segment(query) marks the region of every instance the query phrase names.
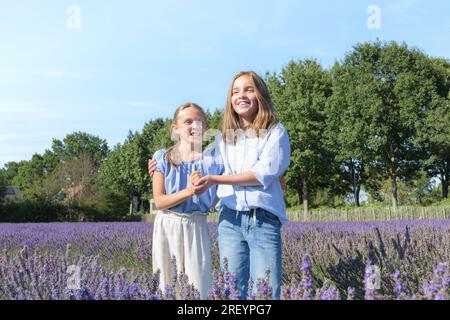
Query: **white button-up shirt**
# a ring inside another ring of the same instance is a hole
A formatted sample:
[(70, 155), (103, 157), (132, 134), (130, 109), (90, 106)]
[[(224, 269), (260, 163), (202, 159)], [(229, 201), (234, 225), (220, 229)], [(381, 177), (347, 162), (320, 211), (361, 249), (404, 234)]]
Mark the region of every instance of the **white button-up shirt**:
[(256, 208), (262, 208), (272, 213), (278, 217), (282, 223), (287, 222), (286, 211), (283, 192), (278, 178), (283, 175), (290, 163), (290, 145), (287, 131), (283, 125), (279, 123), (272, 128), (265, 135), (258, 137), (250, 131), (246, 134), (242, 131), (235, 133), (237, 140), (235, 145), (233, 142), (224, 142), (221, 135), (216, 138), (216, 142), (219, 147), (221, 157), (225, 168), (224, 175), (232, 175), (252, 171), (262, 185), (249, 187), (234, 185), (219, 185), (217, 192), (220, 201), (217, 207), (224, 205), (233, 210), (246, 211)]

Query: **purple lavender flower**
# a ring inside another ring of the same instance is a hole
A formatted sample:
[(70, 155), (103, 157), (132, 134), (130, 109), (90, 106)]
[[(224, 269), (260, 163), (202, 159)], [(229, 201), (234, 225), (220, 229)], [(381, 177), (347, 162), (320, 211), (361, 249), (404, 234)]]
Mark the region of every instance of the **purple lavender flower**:
[(394, 293), (397, 298), (398, 299), (402, 299), (400, 300), (406, 299), (406, 295), (404, 292), (404, 286), (401, 281), (401, 275), (399, 271), (397, 270), (392, 276), (392, 277), (394, 281)]
[(347, 290), (347, 300), (354, 300), (355, 295), (355, 291), (354, 288), (350, 287)]
[(175, 292), (172, 286), (168, 285), (167, 285), (165, 289), (164, 300), (174, 300), (176, 299)]
[(450, 281), (450, 265), (448, 261), (443, 263), (439, 263), (435, 269), (433, 277), (430, 281), (425, 281), (423, 285), (424, 298), (430, 300), (449, 300), (449, 293), (450, 289), (449, 285)]
[[(335, 299), (344, 295), (348, 299), (379, 298), (383, 289), (383, 299), (449, 299), (449, 282), (450, 243), (449, 238), (450, 220), (426, 221), (352, 222), (289, 223), (283, 226), (283, 274), (282, 299)], [(197, 299), (198, 295), (186, 279), (175, 273), (169, 290), (164, 294), (159, 288), (159, 276), (147, 274), (151, 269), (152, 224), (143, 223), (50, 223), (46, 224), (0, 224), (0, 299), (149, 299), (178, 298)], [(218, 271), (217, 224), (210, 224), (212, 248), (214, 282), (208, 298), (219, 299), (240, 299), (236, 276), (226, 270)], [(383, 276), (383, 282), (390, 285), (386, 288), (367, 288), (366, 284), (374, 284), (373, 277), (376, 270), (373, 265), (363, 275), (360, 271), (366, 258), (376, 256), (384, 270), (402, 270), (402, 274), (396, 272), (391, 276)], [(77, 265), (82, 271), (80, 291), (66, 289), (69, 265)], [(249, 299), (270, 297), (268, 283), (256, 279), (256, 292), (249, 290)], [(312, 260), (318, 281), (327, 277), (331, 282), (316, 289), (313, 285)], [(441, 257), (441, 263), (433, 264), (432, 257)]]
[(306, 251), (303, 256), (303, 261), (301, 265), (302, 277), (301, 282), (303, 294), (302, 299), (305, 300), (312, 299), (313, 295), (313, 290), (314, 292), (311, 271), (312, 264), (311, 263), (311, 259), (308, 253)]
[(256, 299), (259, 300), (271, 300), (272, 298), (272, 294), (273, 290), (271, 286), (270, 288), (269, 282), (270, 276), (270, 271), (268, 268), (265, 273), (265, 277), (257, 280), (256, 289), (257, 287), (256, 295)]

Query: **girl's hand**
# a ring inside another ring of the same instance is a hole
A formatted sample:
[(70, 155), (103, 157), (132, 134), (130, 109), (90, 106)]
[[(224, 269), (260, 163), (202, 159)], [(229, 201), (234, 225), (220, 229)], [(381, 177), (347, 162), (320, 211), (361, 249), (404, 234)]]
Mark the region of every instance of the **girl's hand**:
[(190, 183), (194, 184), (198, 179), (202, 177), (200, 171), (194, 171), (194, 173), (193, 171), (189, 177)]
[(202, 186), (196, 186), (195, 183), (202, 177), (200, 171), (193, 171), (189, 177), (189, 187), (192, 193), (196, 195), (198, 195), (202, 193)]
[(194, 184), (194, 185), (200, 193), (202, 193), (209, 189), (211, 186), (215, 184), (215, 181), (213, 176), (207, 175), (208, 176), (204, 176), (196, 180), (196, 181)]
[(152, 176), (153, 178), (153, 173), (155, 172), (156, 168), (157, 161), (155, 160), (149, 159), (148, 162), (148, 172), (151, 178)]

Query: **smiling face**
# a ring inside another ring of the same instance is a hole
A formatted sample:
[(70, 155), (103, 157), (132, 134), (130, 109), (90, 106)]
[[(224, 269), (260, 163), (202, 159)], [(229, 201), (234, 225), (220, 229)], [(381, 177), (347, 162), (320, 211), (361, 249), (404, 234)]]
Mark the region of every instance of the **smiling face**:
[(229, 142), (233, 142), (235, 138), (234, 134), (230, 135), (230, 131), (241, 129), (255, 129), (258, 136), (260, 135), (260, 130), (263, 129), (262, 134), (274, 126), (278, 122), (267, 85), (264, 80), (258, 74), (253, 71), (241, 71), (233, 77), (228, 90), (224, 113), (222, 123), (222, 135), (223, 141)]
[(258, 102), (255, 85), (250, 75), (244, 75), (239, 77), (234, 81), (232, 90), (231, 103), (234, 111), (238, 114), (241, 119), (243, 119), (245, 124), (251, 123), (254, 119), (258, 111)]
[(189, 107), (184, 109), (179, 112), (177, 117), (175, 123), (172, 124), (172, 129), (175, 133), (179, 135), (181, 142), (189, 144), (193, 144), (202, 140), (202, 136), (206, 129), (206, 120), (203, 112), (195, 107)]

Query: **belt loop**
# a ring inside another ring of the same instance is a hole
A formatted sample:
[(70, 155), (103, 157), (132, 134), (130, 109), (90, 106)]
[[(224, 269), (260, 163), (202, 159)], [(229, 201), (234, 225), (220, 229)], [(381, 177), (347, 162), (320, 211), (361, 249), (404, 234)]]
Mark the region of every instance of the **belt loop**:
[(238, 219), (239, 211), (240, 210), (236, 210), (236, 219), (235, 217), (236, 221)]
[(256, 224), (256, 208), (254, 208), (253, 212), (253, 216), (254, 224)]

